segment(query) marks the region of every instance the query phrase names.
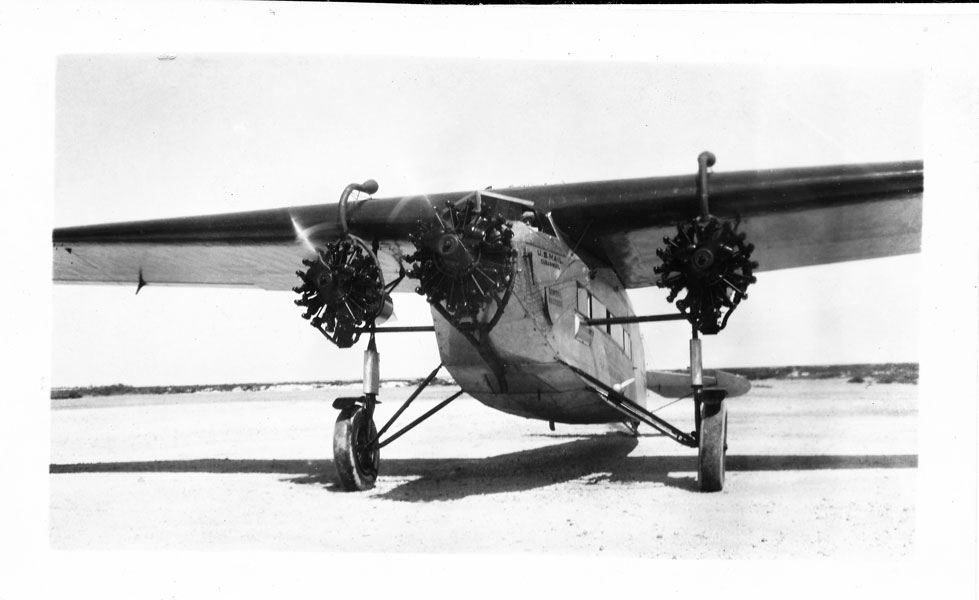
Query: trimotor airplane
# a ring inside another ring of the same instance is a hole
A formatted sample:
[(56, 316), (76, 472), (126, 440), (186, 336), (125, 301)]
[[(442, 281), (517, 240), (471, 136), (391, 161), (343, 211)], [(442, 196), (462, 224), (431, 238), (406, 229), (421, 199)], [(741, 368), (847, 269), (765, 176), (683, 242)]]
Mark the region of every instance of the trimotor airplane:
[[(271, 290), (295, 290), (305, 318), (331, 342), (346, 349), (365, 336), (363, 396), (335, 399), (339, 414), (334, 431), (334, 463), (342, 486), (350, 491), (372, 488), (379, 471), (380, 449), (464, 393), (497, 410), (550, 423), (626, 423), (634, 432), (642, 422), (685, 445), (698, 448), (700, 490), (719, 491), (724, 485), (727, 426), (725, 399), (746, 393), (751, 386), (740, 376), (703, 369), (700, 336), (721, 332), (760, 271), (915, 253), (920, 249), (923, 166), (921, 161), (713, 173), (714, 156), (706, 151), (699, 156), (697, 174), (373, 199), (379, 185), (372, 180), (347, 186), (336, 204), (56, 229), (54, 233), (54, 281), (136, 284), (137, 294), (144, 285), (249, 285)], [(380, 430), (373, 421), (380, 378), (376, 334), (431, 330), (436, 336), (442, 361)], [(689, 374), (646, 371), (640, 322), (687, 319), (691, 327)], [(399, 431), (385, 437), (390, 427), (444, 366), (462, 389)], [(391, 293), (415, 290), (431, 304), (433, 326), (383, 326), (393, 309)], [(693, 398), (694, 431), (684, 432), (646, 409), (646, 390), (671, 398)], [(636, 315), (625, 290), (654, 285), (667, 289), (679, 312), (671, 315)]]

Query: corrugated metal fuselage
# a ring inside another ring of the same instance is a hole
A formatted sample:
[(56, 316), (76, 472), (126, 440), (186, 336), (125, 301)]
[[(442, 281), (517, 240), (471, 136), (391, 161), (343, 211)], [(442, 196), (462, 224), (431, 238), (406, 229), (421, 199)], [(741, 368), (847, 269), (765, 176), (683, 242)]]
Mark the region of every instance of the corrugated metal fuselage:
[(432, 310), (439, 349), (444, 365), (464, 391), (486, 405), (501, 411), (530, 418), (566, 423), (602, 423), (623, 421), (623, 417), (600, 400), (564, 362), (591, 374), (608, 385), (623, 384), (621, 392), (633, 400), (645, 406), (645, 374), (643, 345), (638, 325), (586, 325), (581, 320), (586, 317), (629, 316), (634, 314), (624, 287), (610, 269), (590, 270), (560, 239), (516, 221), (513, 242), (518, 254), (512, 292), (501, 317), (479, 350), (436, 311)]

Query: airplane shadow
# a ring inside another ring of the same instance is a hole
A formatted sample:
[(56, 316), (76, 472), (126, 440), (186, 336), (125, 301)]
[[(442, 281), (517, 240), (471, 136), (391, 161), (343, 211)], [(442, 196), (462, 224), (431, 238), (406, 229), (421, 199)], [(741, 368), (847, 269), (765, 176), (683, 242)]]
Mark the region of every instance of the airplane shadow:
[[(582, 480), (584, 484), (651, 482), (689, 491), (696, 491), (697, 458), (695, 454), (679, 456), (627, 456), (639, 443), (634, 437), (611, 433), (539, 448), (484, 458), (466, 459), (382, 459), (380, 476), (411, 479), (377, 496), (384, 499), (407, 502), (425, 502), (454, 500), (472, 496), (536, 489), (574, 480)], [(341, 491), (336, 482), (332, 460), (210, 459), (64, 464), (50, 464), (49, 474), (162, 472), (169, 473), (264, 473), (286, 475), (285, 482), (320, 486), (329, 491)], [(904, 469), (917, 467), (917, 455), (729, 455), (726, 470), (733, 472), (874, 469)]]

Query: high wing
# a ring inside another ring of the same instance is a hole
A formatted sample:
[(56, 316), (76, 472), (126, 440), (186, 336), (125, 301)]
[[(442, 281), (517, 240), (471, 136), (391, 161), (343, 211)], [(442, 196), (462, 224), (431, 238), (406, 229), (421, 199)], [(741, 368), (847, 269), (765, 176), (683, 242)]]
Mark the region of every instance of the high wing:
[[(923, 162), (909, 162), (718, 173), (709, 175), (710, 212), (717, 217), (740, 220), (740, 230), (755, 247), (752, 259), (760, 263), (755, 272), (914, 253), (920, 252), (921, 198), (923, 187)], [(605, 187), (598, 183), (579, 185), (579, 194), (588, 197), (603, 189), (600, 201), (584, 201), (573, 196), (562, 199), (566, 206), (555, 211), (555, 221), (573, 243), (599, 261), (612, 266), (628, 289), (654, 285), (658, 276), (652, 271), (659, 262), (655, 250), (663, 245), (663, 237), (676, 235), (676, 223), (698, 216), (696, 176), (689, 176), (625, 181)]]
[[(741, 220), (740, 229), (756, 247), (753, 257), (762, 271), (919, 252), (924, 165), (920, 161), (717, 173), (709, 175), (710, 209), (715, 216)], [(226, 285), (255, 286), (272, 290), (289, 290), (296, 284), (295, 269), (320, 246), (341, 236), (338, 203), (238, 213), (64, 228), (54, 230), (54, 280), (60, 282), (137, 283), (221, 286)], [(572, 249), (594, 266), (610, 265), (628, 288), (654, 285), (655, 249), (662, 245), (663, 237), (675, 233), (677, 223), (698, 215), (696, 175), (646, 178), (359, 200), (346, 209), (350, 232), (380, 246), (379, 258), (387, 281), (398, 275), (401, 255), (415, 251), (408, 237), (420, 220), (435, 219), (432, 207), (479, 193), (511, 219), (532, 207), (542, 223), (551, 223)]]
[[(295, 272), (303, 259), (315, 256), (314, 248), (342, 237), (338, 219), (339, 204), (329, 204), (258, 211), (55, 229), (54, 234), (54, 281), (136, 284), (141, 276), (146, 283), (212, 286), (254, 286), (269, 290), (291, 290), (298, 282)], [(347, 212), (351, 232), (367, 239), (381, 241), (385, 251), (377, 253), (386, 279), (398, 274), (398, 260), (403, 252), (411, 252), (408, 234), (418, 219), (432, 219), (433, 210), (423, 196), (398, 199), (373, 199), (352, 204)]]

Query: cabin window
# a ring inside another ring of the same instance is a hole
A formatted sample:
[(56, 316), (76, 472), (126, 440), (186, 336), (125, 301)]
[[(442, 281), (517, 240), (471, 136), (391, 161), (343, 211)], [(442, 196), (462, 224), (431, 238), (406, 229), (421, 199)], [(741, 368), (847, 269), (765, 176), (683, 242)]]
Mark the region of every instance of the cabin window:
[[(607, 318), (607, 311), (604, 305), (596, 298), (592, 295), (591, 300), (591, 319), (603, 319)], [(599, 328), (608, 331), (608, 325), (602, 326), (598, 325)]]
[(579, 285), (577, 289), (577, 311), (585, 316), (590, 316), (590, 302), (589, 304), (590, 295), (587, 289)]
[(613, 340), (619, 346), (624, 348), (623, 343), (624, 327), (620, 324), (614, 324), (610, 326), (610, 334)]
[[(583, 286), (579, 284), (577, 288), (576, 308), (579, 313), (587, 318), (594, 319), (614, 319), (615, 315), (608, 311), (602, 302), (595, 297)], [(593, 325), (597, 329), (605, 331), (625, 353), (628, 357), (632, 357), (631, 339), (623, 324)]]

